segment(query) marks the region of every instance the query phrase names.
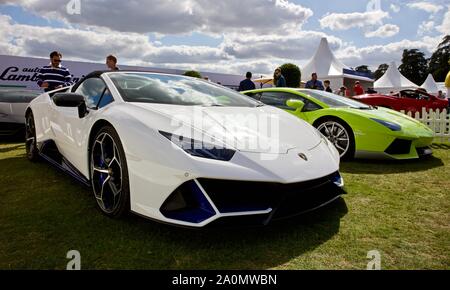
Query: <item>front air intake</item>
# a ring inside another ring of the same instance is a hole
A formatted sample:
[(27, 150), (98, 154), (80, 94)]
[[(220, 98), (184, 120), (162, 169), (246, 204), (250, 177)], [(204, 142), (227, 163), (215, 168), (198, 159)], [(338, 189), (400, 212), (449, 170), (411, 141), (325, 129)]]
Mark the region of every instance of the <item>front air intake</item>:
[(195, 181), (191, 180), (182, 184), (170, 195), (160, 208), (161, 213), (167, 218), (193, 223), (200, 223), (215, 215), (215, 212), (211, 205), (203, 194), (199, 187), (197, 185)]
[(411, 145), (412, 141), (410, 140), (399, 139), (395, 139), (391, 144), (385, 151), (385, 153), (392, 155), (403, 154), (409, 154), (411, 149)]

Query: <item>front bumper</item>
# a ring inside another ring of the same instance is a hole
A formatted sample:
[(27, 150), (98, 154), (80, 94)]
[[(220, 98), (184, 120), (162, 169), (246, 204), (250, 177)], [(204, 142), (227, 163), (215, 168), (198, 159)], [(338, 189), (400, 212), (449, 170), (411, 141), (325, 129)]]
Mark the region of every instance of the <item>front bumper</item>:
[(432, 150), (430, 146), (433, 140), (433, 137), (422, 137), (411, 140), (409, 139), (397, 138), (393, 138), (390, 142), (384, 145), (384, 150), (377, 151), (363, 150), (356, 150), (355, 157), (358, 158), (381, 159), (393, 159), (398, 160), (415, 159), (424, 156), (432, 155)]
[(316, 209), (329, 203), (346, 193), (343, 180), (338, 171), (330, 175), (317, 179), (304, 182), (285, 184), (265, 182), (222, 180), (201, 178), (185, 182), (173, 192), (161, 206), (160, 211), (167, 219), (172, 220), (174, 224), (183, 224), (187, 226), (197, 227), (230, 224), (238, 226), (247, 225), (266, 225), (273, 221), (291, 217), (303, 213)]

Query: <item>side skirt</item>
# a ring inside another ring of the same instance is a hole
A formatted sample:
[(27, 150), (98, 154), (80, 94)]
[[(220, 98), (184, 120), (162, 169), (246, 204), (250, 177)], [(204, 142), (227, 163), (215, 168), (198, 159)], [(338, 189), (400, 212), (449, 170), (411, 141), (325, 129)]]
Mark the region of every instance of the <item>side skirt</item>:
[(56, 145), (52, 139), (47, 141), (43, 142), (39, 149), (39, 153), (42, 158), (47, 161), (61, 171), (67, 174), (72, 177), (83, 185), (87, 187), (91, 187), (90, 181), (83, 176), (58, 150)]

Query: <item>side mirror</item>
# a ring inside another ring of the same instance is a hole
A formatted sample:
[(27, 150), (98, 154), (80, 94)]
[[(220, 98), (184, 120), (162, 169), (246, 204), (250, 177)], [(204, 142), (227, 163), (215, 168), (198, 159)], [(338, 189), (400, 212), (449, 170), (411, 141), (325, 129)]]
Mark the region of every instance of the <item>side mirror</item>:
[(78, 108), (78, 112), (79, 118), (83, 118), (88, 112), (85, 102), (85, 100), (83, 96), (79, 94), (73, 93), (58, 93), (53, 96), (53, 100), (56, 106), (63, 107), (76, 107)]
[(287, 99), (286, 105), (292, 108), (296, 109), (296, 111), (301, 111), (305, 105), (303, 101), (295, 99), (289, 99), (288, 101)]

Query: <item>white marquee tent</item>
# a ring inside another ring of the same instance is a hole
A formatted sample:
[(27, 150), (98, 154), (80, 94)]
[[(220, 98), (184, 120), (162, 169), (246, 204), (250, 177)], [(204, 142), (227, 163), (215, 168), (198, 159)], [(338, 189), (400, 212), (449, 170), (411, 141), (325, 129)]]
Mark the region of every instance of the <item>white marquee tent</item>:
[(373, 80), (365, 75), (357, 73), (337, 59), (331, 50), (328, 43), (327, 38), (322, 38), (319, 46), (313, 57), (311, 59), (301, 70), (302, 76), (302, 81), (306, 82), (310, 79), (313, 72), (317, 73), (319, 79), (323, 81), (327, 79), (331, 81), (331, 86), (333, 90), (338, 90), (341, 86), (345, 86), (352, 91), (355, 81), (360, 81), (361, 85), (366, 89), (373, 86)]
[(391, 62), (388, 69), (382, 77), (375, 82), (374, 88), (377, 92), (382, 93), (388, 93), (392, 91), (396, 91), (406, 89), (414, 89), (419, 87), (404, 76), (400, 73), (395, 62)]
[(434, 79), (432, 75), (433, 74), (429, 74), (427, 78), (423, 84), (420, 87), (426, 89), (428, 93), (432, 94), (436, 94), (438, 93), (440, 89)]

